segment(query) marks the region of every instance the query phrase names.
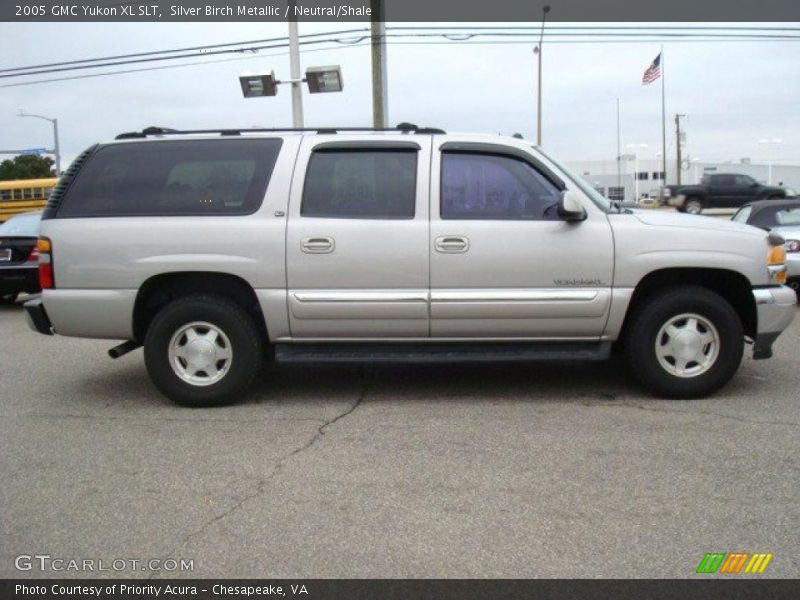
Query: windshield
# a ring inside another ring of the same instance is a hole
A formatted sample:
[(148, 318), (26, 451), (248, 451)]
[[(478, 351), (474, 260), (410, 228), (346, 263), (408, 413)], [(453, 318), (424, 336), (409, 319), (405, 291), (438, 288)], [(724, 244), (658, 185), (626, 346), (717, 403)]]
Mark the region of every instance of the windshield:
[(41, 213), (29, 213), (14, 217), (0, 225), (0, 235), (11, 236), (9, 235), (31, 237), (38, 237), (40, 228)]
[(535, 147), (537, 151), (551, 162), (557, 167), (582, 191), (597, 205), (602, 209), (607, 211), (612, 209), (612, 204), (610, 200), (596, 191), (592, 186), (581, 177), (569, 169), (564, 165), (550, 156), (539, 148)]

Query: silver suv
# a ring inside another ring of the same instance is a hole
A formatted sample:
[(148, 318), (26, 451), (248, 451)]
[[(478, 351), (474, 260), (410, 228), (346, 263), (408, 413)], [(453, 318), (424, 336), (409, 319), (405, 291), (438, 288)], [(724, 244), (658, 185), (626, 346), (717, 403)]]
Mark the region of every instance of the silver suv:
[(45, 210), (39, 247), (42, 296), (25, 304), (30, 325), (40, 333), (126, 340), (109, 352), (115, 358), (141, 345), (151, 379), (165, 396), (192, 407), (227, 403), (240, 399), (257, 375), (267, 353), (279, 361), (468, 361), (608, 358), (613, 343), (624, 349), (633, 373), (653, 394), (675, 398), (702, 397), (722, 387), (739, 367), (745, 341), (754, 345), (754, 358), (770, 358), (772, 343), (794, 318), (795, 293), (785, 286), (785, 255), (781, 240), (753, 227), (704, 217), (625, 209), (604, 198), (552, 158), (521, 140), (487, 135), (453, 135), (407, 125), (399, 130), (234, 130), (182, 132), (152, 128), (91, 147), (77, 159), (59, 183)]

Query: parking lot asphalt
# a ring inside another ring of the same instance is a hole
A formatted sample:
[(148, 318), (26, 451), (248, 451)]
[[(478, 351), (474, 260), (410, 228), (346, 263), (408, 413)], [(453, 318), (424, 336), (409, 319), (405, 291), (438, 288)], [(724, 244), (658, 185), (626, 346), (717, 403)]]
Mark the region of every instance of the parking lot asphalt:
[[(218, 409), (193, 410), (176, 407), (160, 396), (147, 378), (140, 350), (113, 362), (105, 353), (111, 342), (40, 336), (27, 329), (21, 307), (0, 307), (0, 457), (0, 577), (477, 577), (692, 577), (705, 552), (769, 552), (775, 555), (762, 577), (797, 577), (800, 572), (800, 405), (800, 318), (777, 342), (773, 360), (753, 362), (748, 355), (732, 383), (712, 398), (698, 401), (662, 401), (643, 394), (619, 360), (598, 364), (443, 366), (269, 366), (255, 392), (239, 405)], [(15, 557), (38, 554), (66, 560), (104, 560), (193, 559), (193, 571), (171, 572), (125, 568), (120, 571), (17, 571)]]

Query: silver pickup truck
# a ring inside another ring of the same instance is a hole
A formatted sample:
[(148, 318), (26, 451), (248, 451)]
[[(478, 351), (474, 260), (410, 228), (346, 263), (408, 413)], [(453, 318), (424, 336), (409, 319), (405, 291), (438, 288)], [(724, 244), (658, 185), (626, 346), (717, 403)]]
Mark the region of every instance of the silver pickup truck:
[(489, 135), (458, 135), (408, 125), (396, 130), (224, 130), (184, 132), (152, 128), (91, 147), (75, 160), (48, 201), (39, 242), (41, 297), (25, 304), (29, 324), (40, 333), (124, 340), (109, 352), (115, 358), (142, 345), (151, 380), (166, 396), (181, 404), (205, 407), (241, 399), (267, 356), (283, 361), (449, 361), (606, 359), (615, 343), (625, 352), (633, 374), (655, 395), (677, 398), (701, 397), (718, 390), (737, 372), (746, 342), (753, 344), (754, 359), (771, 357), (773, 342), (795, 316), (795, 294), (785, 283), (784, 241), (756, 228), (706, 217), (627, 210), (607, 200), (551, 157), (522, 140)]

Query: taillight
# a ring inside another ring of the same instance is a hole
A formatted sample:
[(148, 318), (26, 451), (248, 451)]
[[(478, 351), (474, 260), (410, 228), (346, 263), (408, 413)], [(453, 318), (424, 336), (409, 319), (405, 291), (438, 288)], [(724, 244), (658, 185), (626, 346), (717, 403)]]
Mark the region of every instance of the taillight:
[(39, 251), (37, 246), (34, 246), (31, 251), (26, 260), (26, 262), (32, 262), (36, 261), (38, 262), (39, 255)]
[(43, 289), (51, 289), (55, 287), (52, 259), (52, 245), (50, 240), (45, 237), (40, 237), (37, 243), (37, 246), (31, 254), (38, 253), (38, 274), (40, 287)]

